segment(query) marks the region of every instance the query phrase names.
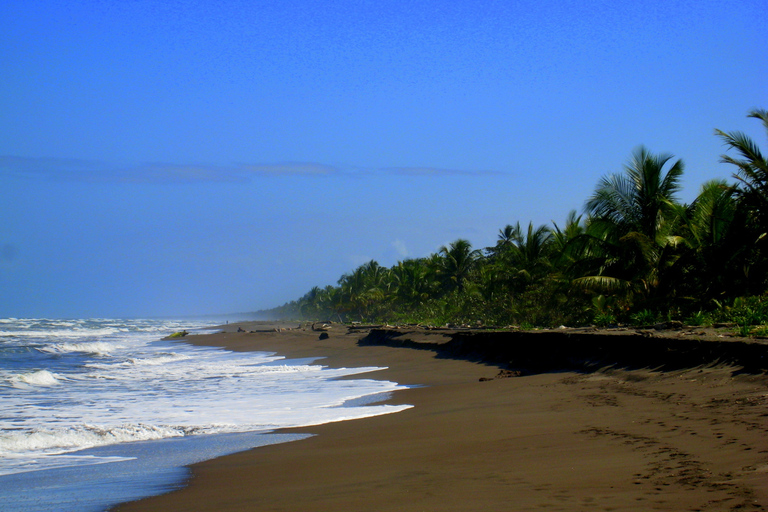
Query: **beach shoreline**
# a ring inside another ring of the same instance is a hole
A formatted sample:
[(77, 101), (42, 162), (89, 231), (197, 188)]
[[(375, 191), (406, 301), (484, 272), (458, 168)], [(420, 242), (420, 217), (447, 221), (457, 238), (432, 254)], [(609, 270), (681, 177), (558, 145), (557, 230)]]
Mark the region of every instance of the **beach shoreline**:
[[(559, 368), (515, 368), (486, 354), (464, 350), (457, 341), (469, 331), (410, 329), (373, 331), (334, 325), (320, 332), (307, 325), (254, 323), (223, 326), (223, 333), (187, 337), (184, 342), (243, 350), (272, 351), (288, 358), (318, 358), (320, 364), (336, 367), (387, 367), (364, 377), (389, 380), (414, 388), (393, 393), (387, 403), (415, 406), (400, 413), (289, 430), (316, 435), (304, 440), (258, 448), (194, 465), (188, 486), (180, 490), (116, 507), (118, 511), (247, 510), (527, 510), (543, 507), (549, 510), (760, 510), (768, 507), (768, 435), (768, 382), (763, 370), (750, 372), (710, 350), (711, 364), (680, 365), (661, 371), (623, 365), (574, 366), (573, 358), (558, 361)], [(642, 340), (694, 339), (708, 349), (722, 344), (718, 333), (692, 334), (633, 331), (618, 334), (632, 350), (643, 350)], [(594, 340), (598, 333), (574, 333), (566, 338), (572, 346), (576, 335)], [(546, 353), (548, 339), (527, 338)]]

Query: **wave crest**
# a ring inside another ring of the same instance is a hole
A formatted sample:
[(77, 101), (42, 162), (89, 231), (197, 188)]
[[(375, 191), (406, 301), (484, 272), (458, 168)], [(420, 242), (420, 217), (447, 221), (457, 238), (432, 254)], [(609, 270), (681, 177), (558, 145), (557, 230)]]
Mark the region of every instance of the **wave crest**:
[(26, 389), (31, 387), (59, 385), (61, 380), (67, 380), (66, 377), (44, 370), (37, 370), (35, 371), (14, 375), (5, 379), (7, 384), (13, 387), (21, 389)]
[(54, 453), (69, 450), (73, 448), (82, 449), (118, 443), (161, 439), (172, 437), (180, 437), (194, 433), (195, 429), (187, 427), (161, 426), (141, 424), (130, 425), (126, 424), (118, 426), (85, 425), (66, 429), (41, 429), (32, 431), (16, 432), (7, 432), (0, 435), (0, 455), (5, 456), (33, 451), (37, 452)]

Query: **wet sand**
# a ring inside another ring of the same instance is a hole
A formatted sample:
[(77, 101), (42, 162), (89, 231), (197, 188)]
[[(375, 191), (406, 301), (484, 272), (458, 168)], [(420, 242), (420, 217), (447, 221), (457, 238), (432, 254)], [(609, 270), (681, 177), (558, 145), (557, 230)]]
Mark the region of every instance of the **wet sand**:
[[(310, 329), (243, 333), (233, 332), (187, 338), (193, 343), (226, 347), (233, 350), (265, 350), (291, 357), (324, 357), (320, 363), (335, 367), (383, 366), (388, 368), (367, 376), (421, 387), (396, 392), (389, 403), (408, 403), (415, 407), (400, 413), (293, 430), (317, 435), (305, 440), (259, 448), (195, 465), (187, 488), (117, 507), (121, 511), (322, 511), (629, 510), (764, 510), (768, 508), (768, 380), (765, 375), (740, 373), (735, 365), (719, 364), (662, 371), (601, 368), (588, 371), (552, 371), (498, 379), (500, 366), (432, 350), (446, 339), (446, 333), (419, 331), (407, 335), (425, 349), (357, 343), (366, 333), (334, 325), (326, 340)], [(255, 323), (245, 328), (256, 330), (265, 327)]]

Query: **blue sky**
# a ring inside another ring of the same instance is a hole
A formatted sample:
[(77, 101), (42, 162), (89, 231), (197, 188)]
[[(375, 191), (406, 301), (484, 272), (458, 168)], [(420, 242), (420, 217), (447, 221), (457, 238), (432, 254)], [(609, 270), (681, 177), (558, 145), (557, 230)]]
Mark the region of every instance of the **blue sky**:
[(765, 1), (565, 1), (469, 2), (303, 1), (4, 1), (0, 29), (0, 317), (162, 316), (253, 311), (300, 297), (314, 285), (325, 286), (370, 258), (388, 266), (404, 258), (425, 256), (457, 238), (467, 238), (478, 248), (494, 244), (499, 229), (510, 222), (562, 223), (570, 209), (580, 210), (601, 176), (620, 171), (636, 145), (682, 157), (686, 166), (682, 200), (691, 201), (704, 180), (730, 177), (732, 170), (717, 161), (724, 149), (712, 130), (741, 130), (763, 143), (760, 124), (744, 117), (752, 107), (768, 108), (768, 48), (764, 43)]

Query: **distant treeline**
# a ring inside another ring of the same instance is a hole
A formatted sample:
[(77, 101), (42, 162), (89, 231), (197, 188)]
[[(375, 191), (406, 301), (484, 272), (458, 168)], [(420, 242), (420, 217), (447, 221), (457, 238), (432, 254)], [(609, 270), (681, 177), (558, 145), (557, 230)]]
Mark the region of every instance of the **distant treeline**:
[[(714, 131), (727, 147), (721, 161), (732, 166), (734, 184), (720, 178), (704, 183), (692, 204), (682, 204), (677, 199), (684, 163), (668, 154), (655, 155), (643, 147), (636, 149), (622, 172), (602, 177), (580, 216), (574, 209), (562, 225), (508, 225), (500, 229), (496, 245), (479, 250), (461, 238), (425, 258), (406, 259), (387, 269), (373, 260), (340, 277), (336, 286), (315, 287), (302, 297), (268, 312), (282, 318), (372, 322), (549, 326), (594, 324), (605, 325), (617, 322), (649, 323), (673, 319), (699, 324), (716, 319), (735, 321), (744, 325), (766, 323), (768, 313), (768, 163), (755, 142), (741, 132)], [(747, 116), (760, 120), (768, 133), (768, 111), (756, 108)]]

